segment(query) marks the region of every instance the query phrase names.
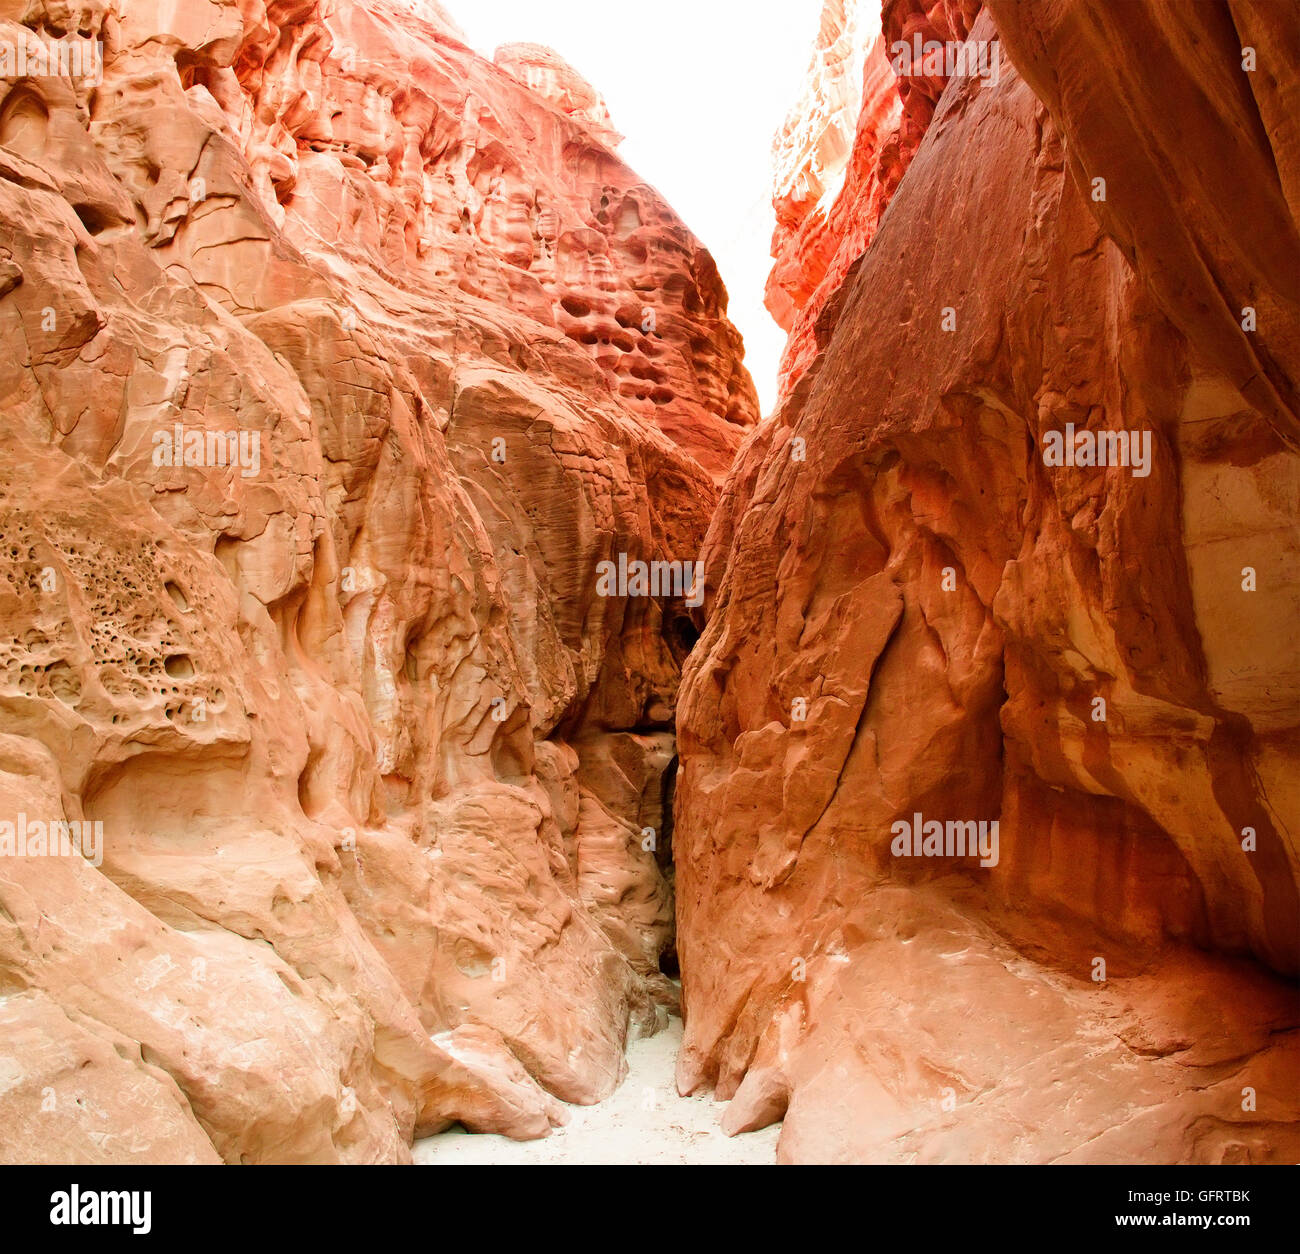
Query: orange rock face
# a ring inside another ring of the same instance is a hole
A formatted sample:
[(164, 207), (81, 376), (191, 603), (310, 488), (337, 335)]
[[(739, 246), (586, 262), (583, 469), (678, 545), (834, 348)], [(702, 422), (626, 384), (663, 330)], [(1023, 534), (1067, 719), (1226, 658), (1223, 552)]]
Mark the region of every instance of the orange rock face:
[(786, 403), (744, 444), (708, 534), (708, 623), (682, 679), (675, 844), (686, 1039), (677, 1077), (683, 1092), (715, 1084), (733, 1132), (785, 1119), (779, 1154), (786, 1161), (1295, 1161), (1300, 1149), (1300, 909), (1300, 678), (1293, 641), (1300, 619), (1300, 341), (1298, 149), (1290, 110), (1300, 24), (1292, 6), (992, 0), (978, 17), (969, 5), (885, 5), (885, 44), (923, 28), (1001, 43), (1001, 73), (903, 82), (895, 141), (870, 48), (857, 145), (829, 214), (785, 194), (774, 285), (791, 303)]
[[(576, 74), (534, 49), (504, 51), (500, 69), (469, 51), (436, 4), (377, 0), (341, 5), (87, 0), (70, 29), (64, 5), (0, 5), (3, 42), (104, 39), (102, 82), (59, 76), (0, 78), (0, 424), (7, 452), (0, 484), (0, 1150), (2, 1161), (403, 1161), (412, 1135), (460, 1120), (473, 1129), (539, 1137), (564, 1116), (555, 1099), (594, 1102), (619, 1083), (627, 1033), (653, 1031), (676, 994), (658, 969), (673, 932), (663, 807), (680, 666), (693, 637), (687, 584), (644, 597), (599, 593), (600, 562), (695, 560), (721, 476), (757, 408), (713, 261), (668, 207), (610, 151), (608, 113)], [(47, 856), (56, 836), (87, 856)]]

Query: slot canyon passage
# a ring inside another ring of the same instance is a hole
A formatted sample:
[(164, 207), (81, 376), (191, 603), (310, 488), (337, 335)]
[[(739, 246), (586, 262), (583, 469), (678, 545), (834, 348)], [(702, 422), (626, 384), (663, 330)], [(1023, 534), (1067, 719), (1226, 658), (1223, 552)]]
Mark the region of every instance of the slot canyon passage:
[[(548, 48), (521, 42), (482, 57), (433, 0), (0, 0), (0, 43), (104, 46), (98, 81), (0, 61), (0, 1162), (258, 1163), (548, 1161), (1296, 1163), (1300, 1151), (1300, 8), (1289, 0), (825, 0), (806, 86), (774, 144), (777, 227), (766, 303), (788, 336), (775, 411), (763, 416), (715, 261), (664, 199), (619, 158), (617, 124), (594, 85)], [(994, 73), (900, 63), (890, 49), (933, 42), (994, 50)]]

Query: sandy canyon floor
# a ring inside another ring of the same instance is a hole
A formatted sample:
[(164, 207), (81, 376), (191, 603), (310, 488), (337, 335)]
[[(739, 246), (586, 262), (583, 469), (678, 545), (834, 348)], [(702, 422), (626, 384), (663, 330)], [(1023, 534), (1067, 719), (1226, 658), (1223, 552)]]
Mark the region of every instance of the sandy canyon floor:
[(682, 1036), (682, 1019), (672, 1016), (666, 1029), (653, 1036), (632, 1042), (628, 1048), (629, 1072), (624, 1082), (609, 1099), (594, 1106), (568, 1106), (570, 1122), (541, 1140), (521, 1142), (497, 1135), (474, 1135), (457, 1128), (416, 1142), (412, 1153), (416, 1164), (506, 1165), (525, 1164), (597, 1165), (774, 1164), (780, 1124), (756, 1132), (728, 1138), (718, 1125), (724, 1104), (714, 1102), (708, 1093), (683, 1098), (677, 1094), (674, 1081), (675, 1063)]

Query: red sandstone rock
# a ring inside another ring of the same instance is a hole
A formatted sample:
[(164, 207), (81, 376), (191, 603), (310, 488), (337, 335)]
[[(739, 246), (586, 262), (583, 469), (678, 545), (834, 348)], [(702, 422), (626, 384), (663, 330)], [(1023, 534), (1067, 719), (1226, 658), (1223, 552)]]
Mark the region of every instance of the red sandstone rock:
[[(611, 152), (612, 124), (597, 93), (546, 49), (508, 47), (495, 66), (475, 56), (432, 0), (166, 5), (89, 0), (76, 26), (111, 37), (104, 83), (3, 79), (0, 95), (0, 426), (9, 455), (0, 476), (0, 823), (101, 822), (103, 860), (0, 855), (0, 1160), (394, 1162), (416, 1135), (450, 1123), (533, 1138), (618, 1083), (627, 1033), (653, 1030), (675, 995), (657, 965), (673, 944), (666, 834), (678, 673), (695, 631), (684, 599), (596, 596), (600, 560), (694, 558), (721, 478), (756, 410), (709, 254)], [(716, 1085), (732, 1132), (785, 1119), (781, 1158), (800, 1161), (1289, 1161), (1300, 1152), (1300, 1067), (1295, 975), (1300, 680), (1291, 643), (1300, 606), (1295, 88), (1295, 10), (1231, 0), (1173, 18), (1159, 5), (1026, 0), (898, 0), (875, 22), (830, 0), (810, 104), (783, 135), (772, 303), (791, 333), (782, 412), (749, 434), (708, 532), (708, 622), (682, 695), (677, 850), (687, 1035), (681, 1086)], [(893, 38), (993, 38), (995, 17), (1014, 65), (997, 83), (895, 76), (883, 55)], [(891, 824), (915, 816), (1000, 823), (999, 860), (893, 857)], [(1065, 427), (1151, 433), (1151, 473), (1043, 463), (1042, 440)], [(183, 431), (256, 435), (256, 469), (156, 463), (157, 438)], [(7, 41), (69, 24), (65, 5), (0, 8)]]
[[(822, 345), (817, 326), (825, 308), (874, 237), (881, 218), (924, 135), (947, 80), (945, 73), (898, 76), (890, 66), (898, 42), (964, 40), (979, 9), (981, 0), (889, 0), (882, 6), (869, 0), (825, 0), (817, 49), (804, 94), (777, 139), (777, 227), (771, 247), (775, 263), (767, 284), (766, 303), (775, 320), (790, 333), (781, 368), (781, 390), (784, 397), (806, 372)], [(861, 83), (845, 81), (860, 70)]]
[(494, 55), (494, 62), (514, 78), (577, 121), (609, 147), (616, 148), (623, 138), (614, 128), (607, 105), (600, 93), (550, 48), (532, 43), (511, 43), (498, 48)]
[[(1173, 11), (1155, 3), (992, 2), (970, 37), (1004, 40), (1001, 78), (908, 84), (900, 136), (918, 140), (883, 218), (873, 188), (877, 120), (869, 107), (830, 228), (799, 227), (778, 258), (776, 285), (796, 302), (784, 407), (744, 445), (710, 530), (708, 624), (682, 680), (676, 846), (686, 1037), (677, 1075), (683, 1092), (714, 1084), (733, 1132), (785, 1118), (779, 1156), (785, 1161), (1295, 1161), (1300, 1149), (1300, 1008), (1291, 979), (1300, 971), (1300, 680), (1292, 642), (1300, 616), (1298, 412), (1296, 133), (1286, 120), (1300, 29), (1294, 7), (1217, 3)], [(999, 859), (894, 856), (895, 823), (998, 821)], [(1047, 464), (1045, 437), (1071, 424), (1087, 433), (1146, 433), (1149, 467)], [(885, 27), (955, 33), (972, 13), (965, 5), (886, 5)], [(1245, 44), (1256, 48), (1258, 72), (1242, 71)], [(816, 260), (798, 276), (804, 242)]]
[[(596, 566), (605, 559), (694, 560), (721, 474), (757, 409), (713, 262), (668, 207), (609, 150), (606, 120), (581, 82), (536, 51), (503, 54), (503, 65), (555, 69), (540, 94), (468, 50), (437, 4), (405, 2), (163, 5), (95, 0), (79, 7), (78, 29), (107, 38), (103, 83), (0, 79), (0, 425), (8, 455), (0, 479), (0, 819), (102, 823), (102, 867), (76, 857), (0, 856), (0, 1008), (8, 1048), (0, 1064), (0, 1156), (7, 1160), (402, 1161), (411, 1137), (458, 1120), (474, 1129), (537, 1137), (563, 1116), (555, 1098), (591, 1103), (619, 1083), (628, 1031), (653, 1031), (676, 996), (656, 964), (673, 939), (668, 883), (641, 827), (658, 827), (688, 608), (681, 597), (599, 597)], [(6, 41), (63, 25), (53, 4), (0, 11)], [(158, 464), (179, 427), (205, 455), (248, 455), (238, 465)]]

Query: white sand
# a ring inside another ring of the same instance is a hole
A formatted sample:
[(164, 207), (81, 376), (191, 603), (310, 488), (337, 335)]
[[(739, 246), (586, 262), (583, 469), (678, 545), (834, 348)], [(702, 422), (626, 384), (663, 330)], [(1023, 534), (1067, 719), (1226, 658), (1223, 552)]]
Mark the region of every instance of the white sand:
[(635, 1041), (628, 1048), (629, 1074), (617, 1092), (597, 1106), (567, 1106), (571, 1121), (540, 1140), (519, 1143), (498, 1135), (471, 1135), (458, 1128), (416, 1142), (412, 1153), (417, 1164), (505, 1165), (524, 1164), (614, 1165), (687, 1164), (773, 1164), (780, 1125), (729, 1139), (717, 1125), (724, 1105), (713, 1102), (709, 1093), (685, 1098), (677, 1095), (674, 1080), (676, 1058), (682, 1036), (682, 1020), (672, 1017), (667, 1028), (655, 1036)]

